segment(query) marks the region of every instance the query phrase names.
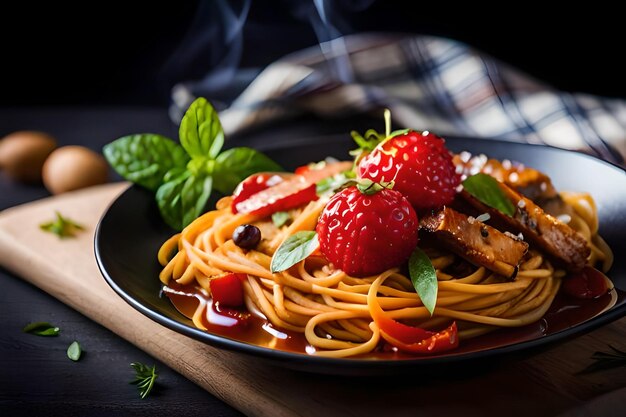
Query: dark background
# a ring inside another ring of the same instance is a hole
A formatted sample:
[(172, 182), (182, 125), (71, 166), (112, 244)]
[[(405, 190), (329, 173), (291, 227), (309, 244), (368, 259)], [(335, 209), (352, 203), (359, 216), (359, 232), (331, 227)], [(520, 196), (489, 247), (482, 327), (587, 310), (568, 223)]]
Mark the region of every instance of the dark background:
[[(0, 106), (119, 104), (166, 106), (170, 99), (171, 87), (178, 82), (202, 78), (226, 58), (238, 68), (259, 69), (285, 54), (317, 44), (318, 38), (310, 23), (312, 0), (254, 0), (241, 34), (241, 56), (232, 56), (232, 44), (224, 45), (224, 29), (233, 30), (219, 21), (221, 7), (224, 3), (237, 12), (243, 7), (243, 1), (169, 1), (160, 2), (89, 2), (72, 5), (49, 2), (35, 5), (28, 2), (4, 2), (0, 9), (0, 43), (2, 47), (2, 80)], [(626, 97), (625, 66), (623, 59), (621, 14), (614, 10), (587, 7), (549, 12), (537, 6), (507, 4), (506, 8), (480, 8), (476, 6), (456, 6), (443, 2), (432, 4), (392, 0), (340, 0), (327, 2), (331, 22), (341, 34), (369, 31), (390, 31), (441, 35), (464, 41), (561, 89), (615, 97)], [(193, 26), (195, 19), (201, 19), (197, 27)]]

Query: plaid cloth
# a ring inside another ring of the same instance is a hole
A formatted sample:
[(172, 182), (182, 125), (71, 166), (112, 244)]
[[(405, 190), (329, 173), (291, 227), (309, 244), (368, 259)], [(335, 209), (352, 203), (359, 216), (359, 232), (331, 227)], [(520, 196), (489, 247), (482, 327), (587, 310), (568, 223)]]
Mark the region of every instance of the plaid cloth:
[[(616, 164), (623, 164), (626, 153), (626, 101), (559, 91), (465, 44), (447, 39), (427, 36), (365, 34), (348, 36), (288, 56), (268, 66), (229, 107), (221, 112), (220, 117), (227, 134), (256, 125), (306, 112), (313, 112), (325, 117), (340, 117), (390, 108), (395, 127), (408, 127), (419, 130), (430, 130), (442, 136), (450, 135), (489, 138), (549, 145), (589, 153)], [(174, 101), (183, 109), (202, 91), (179, 90)]]

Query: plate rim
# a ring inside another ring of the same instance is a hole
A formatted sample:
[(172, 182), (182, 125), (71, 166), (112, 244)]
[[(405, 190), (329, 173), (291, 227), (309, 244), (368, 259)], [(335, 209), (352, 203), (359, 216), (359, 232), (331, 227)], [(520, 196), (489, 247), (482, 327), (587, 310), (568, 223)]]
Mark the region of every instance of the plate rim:
[[(358, 358), (332, 358), (308, 355), (301, 353), (285, 351), (259, 346), (201, 330), (168, 317), (146, 306), (119, 286), (115, 278), (110, 275), (101, 254), (100, 245), (103, 223), (115, 205), (134, 189), (141, 189), (139, 185), (132, 184), (113, 199), (102, 214), (96, 226), (94, 236), (94, 252), (98, 269), (105, 280), (115, 293), (136, 310), (166, 328), (217, 348), (267, 360), (284, 367), (320, 374), (343, 374), (364, 368), (377, 373), (382, 370), (396, 372), (400, 368), (413, 371), (417, 366), (427, 368), (432, 366), (449, 365), (478, 361), (487, 358), (499, 358), (516, 353), (530, 352), (553, 345), (575, 336), (580, 336), (626, 316), (626, 302), (614, 307), (582, 323), (545, 336), (488, 349), (462, 353), (451, 353), (432, 357), (426, 356), (404, 359)], [(567, 153), (592, 160), (626, 175), (626, 168), (582, 152), (552, 146), (503, 140), (458, 136), (448, 136), (445, 140), (458, 141), (470, 140), (489, 144), (512, 145), (533, 148), (541, 152), (548, 150)], [(320, 137), (289, 140), (288, 144), (294, 146), (309, 144)], [(275, 142), (263, 147), (262, 151), (283, 148), (287, 143)], [(333, 138), (339, 135), (326, 135), (325, 138)]]

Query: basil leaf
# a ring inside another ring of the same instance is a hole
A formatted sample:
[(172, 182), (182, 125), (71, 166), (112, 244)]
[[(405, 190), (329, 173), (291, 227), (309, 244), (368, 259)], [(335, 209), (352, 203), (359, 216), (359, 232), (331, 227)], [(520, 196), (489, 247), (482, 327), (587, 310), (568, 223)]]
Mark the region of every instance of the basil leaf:
[(162, 218), (168, 225), (177, 230), (183, 230), (183, 208), (181, 195), (185, 182), (192, 174), (188, 171), (183, 171), (182, 173), (160, 186), (156, 193), (156, 199)]
[(187, 171), (187, 168), (183, 166), (184, 167), (175, 167), (166, 172), (166, 173), (163, 178), (163, 183), (168, 182), (169, 182), (182, 175)]
[(436, 272), (429, 258), (420, 248), (416, 248), (412, 253), (409, 259), (409, 272), (412, 283), (423, 304), (432, 316), (437, 301), (438, 285)]
[(237, 147), (222, 152), (216, 159), (213, 173), (215, 189), (224, 194), (230, 194), (238, 184), (250, 175), (259, 172), (264, 172), (283, 171), (283, 168), (264, 154), (251, 148), (245, 147)]
[(317, 249), (319, 245), (317, 234), (313, 231), (300, 231), (287, 238), (279, 247), (272, 258), (270, 268), (272, 273), (283, 271), (289, 268), (307, 257)]
[(179, 130), (179, 135), (182, 146), (192, 158), (203, 157), (211, 159), (215, 159), (218, 155), (224, 143), (224, 134), (222, 126), (217, 113), (210, 103), (204, 98), (200, 97), (193, 102), (187, 110), (181, 122)]
[(488, 206), (492, 207), (509, 216), (513, 216), (515, 213), (515, 208), (513, 204), (504, 194), (501, 189), (497, 180), (489, 175), (483, 173), (479, 173), (465, 179), (462, 184), (465, 190), (480, 201)]
[(34, 322), (27, 325), (23, 328), (23, 332), (37, 335), (42, 336), (58, 336), (60, 332), (60, 328), (53, 325), (47, 322)]
[(77, 361), (79, 360), (82, 353), (82, 350), (80, 345), (77, 341), (73, 341), (69, 346), (67, 350), (67, 357), (73, 361)]
[(182, 207), (182, 224), (183, 228), (188, 225), (205, 212), (207, 203), (211, 195), (212, 189), (213, 178), (207, 175), (201, 176), (195, 176), (191, 175), (186, 181), (181, 191)]
[(184, 167), (189, 158), (184, 149), (172, 140), (163, 136), (155, 134), (136, 134), (120, 138), (104, 146), (103, 153), (108, 162), (115, 171), (125, 179), (154, 191), (164, 182), (163, 177), (170, 169), (177, 167)]
[(290, 217), (289, 213), (284, 211), (277, 211), (279, 212), (274, 212), (271, 217), (272, 219), (273, 224), (278, 228), (286, 224)]
[(156, 199), (163, 218), (167, 224), (177, 230), (181, 230), (189, 224), (205, 211), (205, 208), (211, 194), (212, 186), (212, 177), (205, 175), (194, 176), (189, 171), (185, 171), (180, 175), (172, 180), (164, 184), (157, 190)]

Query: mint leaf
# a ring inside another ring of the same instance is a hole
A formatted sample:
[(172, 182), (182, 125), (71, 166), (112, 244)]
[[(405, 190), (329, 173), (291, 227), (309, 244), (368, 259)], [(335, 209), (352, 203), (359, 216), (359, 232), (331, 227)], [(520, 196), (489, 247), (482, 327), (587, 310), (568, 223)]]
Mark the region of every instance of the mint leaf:
[(82, 350), (80, 345), (77, 341), (73, 341), (69, 346), (67, 350), (67, 357), (73, 361), (77, 361), (81, 358)]
[(317, 235), (314, 231), (300, 231), (287, 238), (280, 246), (274, 254), (272, 258), (270, 268), (272, 273), (278, 272), (286, 270), (297, 263), (306, 258), (318, 248), (319, 246)]
[(438, 287), (436, 272), (429, 258), (420, 248), (416, 248), (412, 253), (409, 259), (409, 272), (412, 283), (423, 304), (430, 313), (432, 315), (435, 308), (437, 299)]
[(103, 153), (108, 162), (117, 173), (127, 180), (154, 191), (164, 182), (164, 175), (170, 170), (177, 167), (183, 167), (187, 164), (189, 157), (181, 146), (170, 139), (156, 134), (136, 134), (120, 138), (104, 146)]
[(488, 174), (479, 173), (465, 179), (462, 184), (465, 190), (480, 201), (488, 206), (496, 209), (509, 216), (513, 216), (515, 213), (515, 208), (513, 204), (504, 194), (501, 189), (497, 180)]
[(179, 130), (180, 141), (183, 147), (192, 158), (205, 157), (203, 158), (215, 159), (218, 155), (224, 143), (224, 134), (222, 126), (217, 113), (210, 103), (204, 98), (200, 97), (193, 102), (187, 110), (181, 122)]
[(264, 154), (251, 148), (245, 147), (237, 147), (225, 151), (219, 154), (216, 159), (213, 173), (215, 189), (224, 194), (230, 194), (238, 184), (250, 175), (259, 172), (266, 172), (283, 171), (283, 168)]
[(23, 332), (33, 334), (40, 336), (58, 336), (60, 332), (60, 328), (51, 324), (47, 322), (34, 322), (30, 323), (23, 328)]
[(286, 224), (290, 217), (289, 213), (284, 211), (277, 211), (279, 212), (274, 212), (271, 217), (272, 221), (275, 226), (275, 227), (279, 228)]

